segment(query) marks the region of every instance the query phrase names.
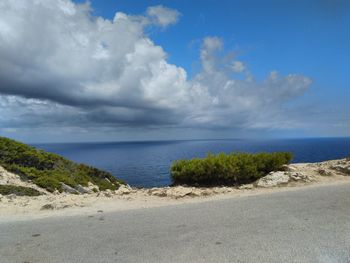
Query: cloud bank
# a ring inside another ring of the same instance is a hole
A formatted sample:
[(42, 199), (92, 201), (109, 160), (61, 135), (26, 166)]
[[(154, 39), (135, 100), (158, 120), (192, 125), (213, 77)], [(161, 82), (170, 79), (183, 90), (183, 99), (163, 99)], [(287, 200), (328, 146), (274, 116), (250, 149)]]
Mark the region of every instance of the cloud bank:
[(167, 61), (167, 55), (161, 46), (155, 44), (145, 33), (146, 27), (153, 26), (163, 29), (176, 23), (181, 15), (178, 11), (161, 6), (148, 7), (144, 15), (132, 16), (118, 11), (112, 20), (94, 16), (89, 4), (76, 4), (68, 0), (2, 0), (0, 6), (0, 127), (9, 129), (34, 126), (51, 127), (141, 127), (145, 128), (170, 127), (222, 128), (243, 129), (266, 128), (270, 127), (281, 128), (279, 121), (285, 113), (284, 106), (290, 101), (300, 96), (308, 89), (312, 82), (310, 78), (301, 75), (291, 74), (282, 77), (274, 70), (262, 81), (257, 81), (245, 63), (232, 56), (222, 55), (223, 41), (217, 37), (207, 37), (203, 39), (200, 53), (201, 71), (192, 78), (188, 78), (186, 70)]

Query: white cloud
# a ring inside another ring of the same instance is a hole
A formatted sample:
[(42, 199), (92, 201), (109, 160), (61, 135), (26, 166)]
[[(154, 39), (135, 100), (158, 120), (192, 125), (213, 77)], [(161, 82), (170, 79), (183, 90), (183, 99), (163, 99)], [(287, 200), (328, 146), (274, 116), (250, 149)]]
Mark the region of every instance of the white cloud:
[(161, 5), (157, 5), (159, 6), (153, 6), (148, 8), (147, 11), (147, 15), (151, 18), (152, 22), (153, 22), (158, 25), (165, 28), (166, 27), (174, 24), (178, 21), (180, 14), (177, 10), (168, 8)]
[[(163, 48), (154, 44), (144, 31), (150, 22), (165, 27), (176, 22), (179, 16), (178, 11), (160, 6), (147, 8), (147, 16), (131, 16), (117, 11), (113, 21), (92, 16), (89, 4), (75, 4), (68, 0), (38, 0), (34, 1), (2, 0), (0, 4), (0, 95), (0, 126), (10, 129), (14, 127), (47, 126), (87, 127), (99, 125), (101, 127), (139, 126), (146, 127), (174, 126), (179, 127), (214, 127), (250, 128), (259, 122), (259, 127), (269, 127), (272, 115), (276, 121), (281, 114), (283, 104), (300, 95), (310, 86), (311, 80), (305, 76), (295, 75), (280, 76), (274, 71), (262, 82), (256, 82), (243, 62), (236, 59), (227, 64), (218, 52), (223, 48), (222, 39), (215, 37), (204, 38), (200, 54), (202, 69), (193, 79), (189, 80), (186, 71), (182, 68), (167, 62), (167, 55)], [(242, 74), (247, 78), (233, 78), (231, 72)]]
[[(240, 72), (236, 70), (232, 69), (235, 73), (241, 73), (245, 78), (233, 78), (230, 71), (225, 71), (223, 61), (228, 60), (216, 53), (221, 50), (223, 45), (222, 41), (216, 37), (209, 37), (204, 39), (201, 51), (201, 62), (204, 70), (200, 73), (191, 81), (192, 85), (191, 93), (193, 109), (191, 111), (191, 116), (187, 116), (188, 123), (195, 123), (198, 125), (218, 127), (224, 127), (247, 128), (256, 127), (256, 122), (260, 123), (260, 128), (270, 128), (272, 124), (271, 119), (273, 115), (274, 124), (286, 117), (285, 113), (281, 108), (283, 104), (303, 94), (311, 84), (311, 79), (304, 76), (291, 74), (284, 77), (278, 75), (277, 71), (272, 71), (263, 82), (257, 82), (250, 76), (250, 72), (245, 69)], [(274, 128), (279, 128), (274, 125)]]
[(232, 70), (235, 72), (241, 73), (242, 72), (245, 70), (245, 66), (243, 62), (239, 61), (233, 61), (232, 64)]

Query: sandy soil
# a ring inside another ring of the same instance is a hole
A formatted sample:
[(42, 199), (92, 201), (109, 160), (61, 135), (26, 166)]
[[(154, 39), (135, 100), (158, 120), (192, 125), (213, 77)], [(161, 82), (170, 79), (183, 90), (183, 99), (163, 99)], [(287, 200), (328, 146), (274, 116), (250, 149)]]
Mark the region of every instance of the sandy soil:
[[(12, 220), (26, 220), (54, 216), (62, 216), (89, 215), (102, 212), (109, 212), (121, 210), (147, 208), (197, 202), (202, 202), (253, 195), (267, 194), (279, 191), (292, 191), (301, 187), (320, 187), (331, 184), (350, 184), (350, 176), (342, 170), (336, 169), (339, 165), (344, 168), (350, 167), (350, 159), (328, 161), (319, 163), (292, 164), (288, 166), (286, 174), (292, 178), (287, 182), (279, 183), (275, 185), (265, 187), (259, 186), (259, 181), (253, 185), (248, 185), (244, 186), (240, 189), (233, 187), (198, 188), (188, 187), (173, 187), (146, 189), (134, 189), (125, 187), (115, 192), (110, 191), (97, 193), (76, 195), (67, 193), (59, 194), (46, 193), (46, 195), (36, 197), (4, 196), (0, 196), (0, 222)], [(9, 173), (0, 167), (0, 184), (13, 184), (25, 186), (32, 186), (32, 184), (27, 182), (23, 182), (15, 175)]]

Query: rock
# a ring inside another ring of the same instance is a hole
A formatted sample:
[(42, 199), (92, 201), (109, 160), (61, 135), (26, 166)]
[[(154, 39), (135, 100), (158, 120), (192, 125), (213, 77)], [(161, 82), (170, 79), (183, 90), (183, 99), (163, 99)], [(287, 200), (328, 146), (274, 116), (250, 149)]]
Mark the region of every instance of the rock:
[(178, 186), (176, 187), (171, 188), (166, 191), (167, 196), (174, 198), (180, 198), (184, 197), (188, 195), (191, 195), (193, 189), (181, 186)]
[(96, 196), (97, 197), (108, 197), (108, 198), (113, 196), (114, 192), (113, 193), (110, 189), (106, 189), (108, 190), (98, 192)]
[(215, 192), (213, 193), (222, 194), (226, 193), (231, 192), (231, 189), (228, 187), (222, 186), (224, 187), (215, 187), (213, 191)]
[(212, 195), (212, 192), (210, 190), (206, 189), (205, 189), (201, 191), (201, 195), (203, 196), (207, 196)]
[(121, 195), (126, 195), (131, 193), (131, 191), (130, 187), (124, 186), (126, 185), (122, 185), (118, 188), (119, 189), (115, 191), (116, 194)]
[(53, 204), (46, 204), (42, 206), (41, 209), (42, 210), (53, 210), (55, 208)]
[(313, 180), (313, 177), (306, 174), (305, 174), (298, 172), (293, 172), (295, 173), (290, 173), (288, 174), (290, 179), (294, 181), (298, 181), (309, 182)]
[(281, 185), (286, 184), (292, 181), (297, 182), (310, 182), (314, 180), (314, 178), (312, 175), (308, 175), (300, 172), (295, 172), (275, 171), (277, 172), (272, 172), (267, 175), (267, 176), (263, 177), (257, 181), (256, 185), (259, 187), (272, 187)]
[(61, 186), (63, 191), (67, 193), (74, 194), (79, 194), (79, 192), (75, 189), (61, 182)]
[(332, 176), (332, 173), (331, 172), (324, 169), (318, 169), (317, 172), (322, 176)]
[(219, 187), (215, 187), (211, 189), (212, 193), (215, 194), (221, 194), (222, 192), (220, 188)]
[(148, 190), (148, 194), (151, 195), (161, 197), (165, 197), (167, 196), (167, 192), (166, 189), (162, 188), (153, 188)]
[(254, 185), (252, 184), (245, 184), (238, 187), (238, 188), (242, 190), (242, 189), (247, 190), (253, 189), (254, 187)]
[(10, 194), (6, 196), (9, 200), (12, 200), (17, 198), (17, 195), (15, 194)]
[(55, 195), (59, 195), (60, 193), (57, 189), (52, 193)]
[(94, 192), (88, 188), (84, 187), (80, 185), (77, 185), (75, 188), (79, 193), (84, 194), (88, 194)]
[(295, 166), (288, 164), (284, 164), (286, 165), (282, 165), (281, 170), (284, 171), (294, 172), (298, 170)]
[(99, 191), (99, 187), (96, 185), (90, 182), (88, 182), (88, 187), (87, 188), (93, 192), (98, 192)]
[(338, 171), (346, 175), (350, 175), (350, 164), (347, 162), (342, 162), (344, 163), (340, 163), (336, 165), (331, 166), (331, 169)]
[(286, 184), (290, 181), (290, 177), (286, 172), (280, 171), (276, 171), (278, 172), (272, 172), (267, 175), (267, 176), (260, 178), (257, 182), (257, 187), (261, 187), (265, 188), (277, 186), (281, 185)]
[(203, 196), (204, 192), (205, 191), (201, 191), (203, 190), (197, 188), (193, 188), (191, 194), (191, 196)]

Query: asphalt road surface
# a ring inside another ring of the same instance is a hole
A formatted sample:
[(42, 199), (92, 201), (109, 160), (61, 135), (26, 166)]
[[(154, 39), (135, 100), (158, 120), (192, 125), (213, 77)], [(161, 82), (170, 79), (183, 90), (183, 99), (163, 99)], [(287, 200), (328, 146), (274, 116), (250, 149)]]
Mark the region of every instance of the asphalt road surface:
[(50, 262), (94, 262), (182, 262), (269, 262), (350, 262), (350, 184), (314, 187), (262, 195), (242, 197), (218, 201), (108, 213), (96, 213), (89, 216), (49, 218), (22, 222), (0, 223), (0, 263), (15, 262), (23, 263)]

